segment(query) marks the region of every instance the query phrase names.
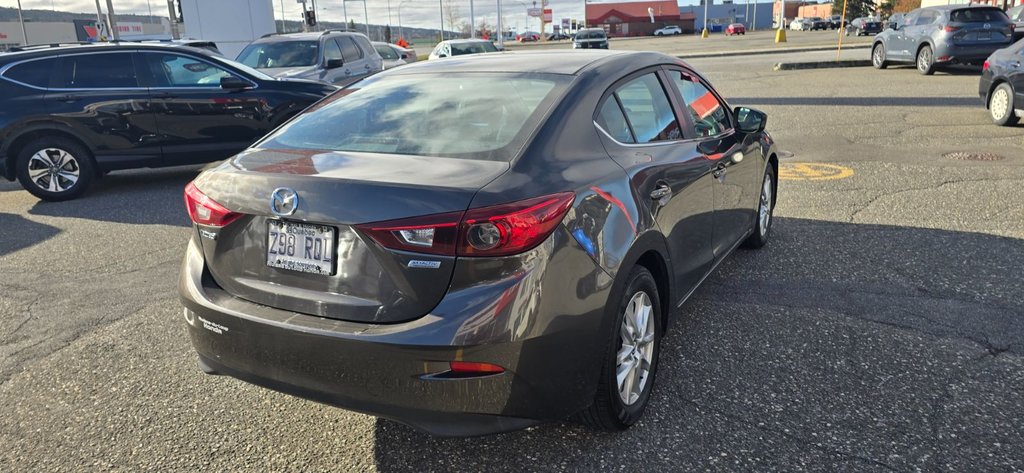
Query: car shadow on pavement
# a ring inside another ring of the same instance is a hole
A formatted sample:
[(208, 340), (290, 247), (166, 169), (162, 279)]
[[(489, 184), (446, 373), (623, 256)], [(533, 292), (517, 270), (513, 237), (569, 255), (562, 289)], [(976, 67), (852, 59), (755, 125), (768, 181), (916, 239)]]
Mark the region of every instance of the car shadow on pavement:
[(777, 218), (770, 243), (763, 250), (734, 252), (677, 313), (664, 340), (655, 389), (644, 419), (621, 434), (594, 432), (569, 422), (552, 423), (521, 431), (474, 438), (437, 438), (388, 420), (375, 420), (375, 463), (378, 471), (604, 471), (608, 470), (683, 471), (707, 470), (788, 471), (803, 469), (874, 471), (936, 470), (991, 471), (1019, 460), (1024, 447), (1024, 406), (1017, 395), (1024, 387), (1019, 355), (1024, 354), (1024, 292), (1024, 239), (934, 229)]
[(729, 99), (731, 103), (754, 106), (775, 105), (810, 106), (887, 106), (930, 107), (960, 107), (983, 108), (982, 99), (971, 97), (760, 97), (756, 98), (750, 97), (737, 97)]
[(190, 222), (183, 203), (183, 191), (186, 184), (196, 176), (201, 168), (197, 166), (126, 171), (111, 173), (96, 181), (86, 194), (77, 199), (63, 202), (51, 202), (39, 201), (29, 210), (29, 214), (56, 217), (69, 217), (130, 224), (189, 226)]
[(28, 247), (33, 246), (49, 239), (60, 233), (60, 229), (26, 219), (19, 215), (0, 212), (0, 257)]

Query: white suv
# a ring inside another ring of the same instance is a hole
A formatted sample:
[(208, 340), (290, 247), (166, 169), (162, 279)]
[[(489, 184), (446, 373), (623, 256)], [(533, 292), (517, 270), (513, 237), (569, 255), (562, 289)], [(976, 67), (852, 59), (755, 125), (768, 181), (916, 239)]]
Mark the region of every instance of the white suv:
[(677, 35), (682, 34), (681, 28), (676, 25), (669, 25), (654, 31), (654, 36), (673, 35)]

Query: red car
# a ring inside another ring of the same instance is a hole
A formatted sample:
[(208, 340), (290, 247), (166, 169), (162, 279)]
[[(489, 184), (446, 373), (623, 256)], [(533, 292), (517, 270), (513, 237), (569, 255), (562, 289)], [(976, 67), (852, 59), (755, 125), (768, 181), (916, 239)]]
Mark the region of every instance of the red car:
[(726, 35), (729, 36), (738, 34), (741, 35), (745, 35), (745, 25), (738, 23), (734, 23), (728, 25), (725, 31)]

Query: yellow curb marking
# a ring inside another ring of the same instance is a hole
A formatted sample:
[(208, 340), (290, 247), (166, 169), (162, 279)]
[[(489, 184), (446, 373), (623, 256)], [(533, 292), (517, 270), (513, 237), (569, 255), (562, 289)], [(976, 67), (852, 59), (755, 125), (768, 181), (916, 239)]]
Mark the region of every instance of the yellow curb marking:
[(820, 163), (781, 163), (779, 171), (779, 180), (786, 180), (813, 181), (843, 179), (854, 175), (853, 169), (846, 167), (837, 165)]

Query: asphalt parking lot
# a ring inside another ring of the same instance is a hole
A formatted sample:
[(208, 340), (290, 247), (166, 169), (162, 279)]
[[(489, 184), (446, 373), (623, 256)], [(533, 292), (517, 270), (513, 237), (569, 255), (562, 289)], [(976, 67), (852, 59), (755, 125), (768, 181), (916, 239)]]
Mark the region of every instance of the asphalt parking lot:
[[(977, 70), (959, 69), (924, 78), (907, 66), (881, 71), (865, 68), (772, 72), (773, 62), (835, 57), (829, 52), (692, 59), (732, 103), (762, 109), (785, 156), (773, 239), (762, 251), (737, 251), (677, 314), (664, 344), (658, 380), (646, 418), (625, 434), (596, 434), (571, 423), (557, 423), (513, 433), (470, 439), (434, 439), (395, 423), (308, 402), (221, 377), (201, 375), (187, 338), (176, 291), (178, 264), (190, 230), (180, 194), (197, 167), (111, 173), (81, 200), (56, 204), (39, 202), (13, 183), (0, 183), (0, 441), (0, 471), (85, 470), (507, 471), (512, 470), (643, 471), (1024, 471), (1024, 199), (1024, 126), (1003, 129), (992, 125), (977, 96)], [(951, 152), (984, 153), (996, 160), (976, 161), (945, 157)]]

